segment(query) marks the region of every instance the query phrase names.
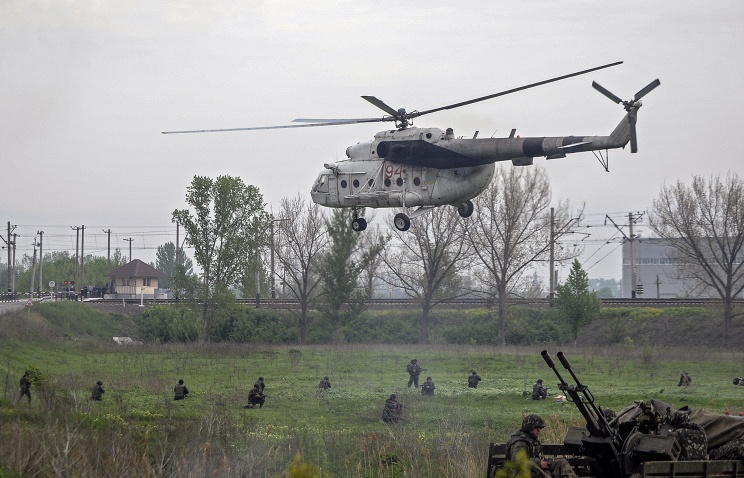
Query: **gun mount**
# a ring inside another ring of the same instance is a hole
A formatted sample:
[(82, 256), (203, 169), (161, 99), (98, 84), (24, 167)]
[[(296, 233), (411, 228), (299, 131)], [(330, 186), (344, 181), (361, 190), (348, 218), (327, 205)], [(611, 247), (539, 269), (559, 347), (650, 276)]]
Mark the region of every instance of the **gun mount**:
[[(569, 361), (562, 352), (558, 352), (557, 358), (574, 383), (567, 382), (546, 350), (540, 354), (559, 380), (558, 387), (577, 408), (586, 423), (584, 427), (570, 427), (562, 444), (542, 444), (542, 452), (545, 457), (565, 457), (580, 478), (744, 478), (744, 459), (706, 460), (683, 458), (690, 455), (689, 443), (683, 447), (670, 419), (672, 415), (669, 404), (652, 400), (647, 402), (639, 401), (623, 410), (616, 416), (596, 404), (595, 399), (588, 387), (580, 381)], [(708, 451), (736, 441), (744, 432), (744, 421), (739, 417), (721, 416), (701, 409), (690, 413), (696, 416), (696, 422), (703, 427), (707, 435)], [(487, 477), (492, 478), (501, 472), (507, 461), (506, 444), (489, 444)]]
[(680, 454), (681, 448), (674, 436), (658, 434), (661, 422), (661, 415), (650, 412), (641, 414), (638, 418), (619, 426), (616, 420), (608, 420), (602, 408), (596, 405), (594, 396), (586, 385), (581, 382), (563, 352), (558, 352), (557, 357), (564, 369), (568, 372), (575, 383), (571, 384), (564, 379), (548, 352), (544, 350), (540, 353), (547, 365), (552, 369), (559, 381), (558, 387), (577, 408), (586, 422), (585, 428), (573, 427), (569, 429), (564, 440), (564, 446), (572, 454), (588, 457), (593, 476), (625, 478), (641, 472), (643, 463), (651, 461), (676, 461)]

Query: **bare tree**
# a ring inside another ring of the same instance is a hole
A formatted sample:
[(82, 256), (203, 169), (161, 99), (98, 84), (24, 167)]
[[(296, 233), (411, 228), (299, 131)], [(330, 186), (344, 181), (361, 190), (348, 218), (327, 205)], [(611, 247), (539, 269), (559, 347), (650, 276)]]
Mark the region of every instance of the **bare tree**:
[(661, 238), (666, 239), (673, 250), (674, 258), (681, 264), (680, 271), (689, 278), (695, 279), (706, 288), (715, 292), (723, 301), (723, 343), (727, 347), (731, 321), (734, 316), (734, 300), (744, 289), (744, 256), (741, 251), (744, 241), (744, 183), (736, 173), (729, 172), (724, 181), (718, 175), (707, 180), (700, 176), (693, 176), (692, 186), (688, 186), (679, 181), (674, 186), (663, 186), (658, 199), (654, 201), (650, 221), (651, 230)]
[[(509, 297), (521, 283), (520, 279), (531, 264), (549, 259), (551, 236), (551, 223), (550, 208), (552, 192), (547, 176), (543, 169), (502, 166), (496, 168), (495, 176), (488, 188), (475, 199), (475, 213), (467, 227), (468, 237), (479, 263), (475, 274), (498, 304), (498, 332), (500, 345), (505, 345), (505, 322)], [(558, 205), (554, 210), (553, 240), (557, 241), (570, 232), (570, 227), (581, 219), (584, 210), (579, 211), (577, 217), (571, 218), (569, 206), (567, 202)], [(566, 247), (557, 251), (556, 260), (563, 261), (579, 255), (576, 247)]]
[(408, 296), (419, 299), (422, 309), (422, 316), (419, 332), (419, 343), (428, 343), (430, 311), (441, 301), (463, 295), (458, 273), (468, 266), (468, 244), (464, 236), (463, 221), (458, 215), (455, 208), (439, 207), (428, 213), (413, 219), (411, 229), (405, 233), (394, 229), (393, 247), (388, 248), (381, 258), (393, 276), (383, 280), (394, 286), (401, 287)]
[(321, 279), (317, 271), (317, 263), (321, 257), (328, 240), (326, 231), (324, 218), (317, 204), (308, 204), (299, 193), (295, 198), (283, 198), (277, 220), (279, 240), (276, 249), (277, 258), (283, 272), (283, 279), (290, 290), (290, 294), (298, 300), (300, 308), (298, 322), (299, 326), (300, 342), (305, 343), (307, 336), (307, 328), (309, 324), (309, 311), (313, 300), (317, 294)]

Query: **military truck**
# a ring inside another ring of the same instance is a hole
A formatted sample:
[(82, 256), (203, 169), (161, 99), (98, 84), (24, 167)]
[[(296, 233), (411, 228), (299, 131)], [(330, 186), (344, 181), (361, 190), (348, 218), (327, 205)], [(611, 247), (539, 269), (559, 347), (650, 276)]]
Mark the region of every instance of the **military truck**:
[[(560, 373), (548, 352), (544, 350), (540, 353), (547, 365), (553, 370), (559, 381), (558, 387), (577, 408), (586, 423), (585, 427), (570, 427), (562, 444), (543, 444), (543, 453), (546, 458), (562, 457), (569, 461), (580, 477), (615, 478), (639, 478), (643, 477), (664, 478), (705, 478), (709, 477), (744, 478), (744, 460), (682, 460), (684, 441), (669, 424), (673, 408), (666, 403), (653, 400), (637, 402), (621, 411), (614, 417), (595, 403), (595, 398), (587, 386), (581, 383), (567, 358), (561, 351), (556, 356), (575, 383), (569, 384)], [(701, 425), (706, 432), (708, 450), (716, 448), (730, 441), (744, 436), (744, 417), (723, 416), (700, 410), (685, 410), (692, 421)], [(487, 478), (494, 478), (506, 463), (506, 445), (491, 443), (489, 447)]]

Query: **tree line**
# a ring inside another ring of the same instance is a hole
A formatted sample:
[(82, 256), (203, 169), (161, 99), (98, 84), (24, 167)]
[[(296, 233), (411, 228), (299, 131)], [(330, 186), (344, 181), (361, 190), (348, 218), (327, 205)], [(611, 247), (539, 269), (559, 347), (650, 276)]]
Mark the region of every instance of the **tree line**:
[[(245, 296), (279, 294), (297, 300), (300, 306), (296, 314), (299, 342), (305, 343), (312, 309), (331, 319), (329, 334), (338, 334), (362, 312), (377, 283), (418, 300), (422, 308), (418, 328), (420, 343), (429, 342), (429, 319), (432, 309), (444, 300), (476, 295), (490, 299), (499, 344), (505, 344), (505, 326), (511, 298), (545, 293), (528, 276), (529, 267), (550, 261), (551, 251), (556, 262), (574, 261), (568, 279), (556, 288), (556, 304), (564, 311), (575, 338), (579, 327), (595, 314), (599, 301), (588, 289), (588, 278), (576, 258), (580, 250), (564, 238), (583, 220), (583, 205), (573, 209), (567, 201), (553, 201), (550, 184), (543, 168), (498, 167), (489, 187), (473, 200), (476, 212), (469, 218), (460, 218), (454, 207), (439, 207), (412, 219), (412, 228), (404, 232), (393, 229), (384, 231), (373, 225), (361, 234), (351, 229), (351, 209), (326, 210), (299, 195), (282, 199), (278, 213), (269, 214), (259, 189), (232, 176), (207, 177), (195, 176), (186, 193), (186, 208), (173, 211), (172, 219), (186, 229), (186, 242), (194, 249), (194, 261), (202, 271), (196, 276), (191, 261), (171, 243), (159, 247), (156, 267), (163, 271), (178, 296), (198, 299), (202, 340), (214, 335), (216, 311), (234, 301), (235, 293)], [(662, 188), (650, 214), (650, 227), (658, 237), (668, 240), (686, 278), (696, 278), (704, 289), (715, 291), (724, 302), (724, 333), (736, 315), (732, 302), (744, 289), (741, 248), (744, 241), (744, 184), (734, 172), (723, 178), (694, 176), (692, 186), (680, 182)], [(96, 277), (96, 261), (86, 262), (86, 277)]]

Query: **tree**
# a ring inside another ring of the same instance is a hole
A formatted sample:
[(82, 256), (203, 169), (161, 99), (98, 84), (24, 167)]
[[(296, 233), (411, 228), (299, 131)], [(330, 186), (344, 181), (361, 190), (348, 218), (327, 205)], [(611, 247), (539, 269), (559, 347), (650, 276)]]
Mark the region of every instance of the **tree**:
[[(174, 280), (177, 274), (176, 253), (176, 245), (172, 242), (168, 242), (163, 245), (157, 247), (155, 268), (166, 275), (159, 282), (159, 287), (164, 289), (173, 288)], [(191, 260), (185, 256), (183, 249), (181, 249), (179, 255), (180, 265), (184, 268), (183, 272), (187, 275), (193, 274), (193, 264)]]
[(209, 336), (217, 299), (226, 295), (244, 271), (247, 257), (254, 255), (271, 223), (271, 218), (264, 208), (263, 197), (255, 186), (247, 185), (239, 178), (228, 176), (220, 176), (216, 179), (196, 175), (187, 189), (186, 201), (192, 209), (175, 210), (172, 215), (173, 220), (184, 226), (187, 233), (186, 240), (194, 249), (195, 260), (202, 270), (202, 291), (203, 308), (202, 312), (205, 326), (204, 339)]
[(716, 293), (723, 301), (723, 336), (724, 346), (728, 346), (731, 321), (734, 316), (734, 299), (744, 291), (744, 256), (742, 249), (744, 242), (744, 181), (735, 173), (729, 172), (724, 180), (719, 176), (706, 179), (699, 175), (693, 176), (692, 186), (688, 186), (679, 181), (675, 185), (662, 187), (659, 197), (654, 201), (650, 221), (651, 230), (659, 237), (665, 239), (673, 250), (674, 260), (680, 264), (680, 275), (699, 281), (701, 288)]
[(316, 203), (308, 205), (300, 194), (292, 198), (282, 198), (279, 215), (276, 221), (278, 228), (278, 239), (275, 249), (282, 272), (280, 278), (289, 289), (289, 294), (298, 300), (300, 309), (298, 319), (300, 343), (305, 343), (307, 336), (307, 330), (309, 323), (309, 313), (312, 303), (319, 291), (320, 277), (317, 271), (317, 264), (328, 241), (320, 208)]
[(401, 287), (408, 296), (418, 299), (422, 308), (422, 316), (419, 328), (419, 343), (427, 343), (429, 338), (430, 311), (443, 300), (454, 298), (462, 295), (460, 272), (469, 266), (468, 256), (469, 248), (464, 236), (463, 221), (453, 208), (439, 207), (412, 220), (411, 229), (405, 233), (395, 229), (393, 247), (388, 248), (383, 255), (383, 260), (393, 277), (382, 277), (384, 281), (396, 287)]
[[(500, 345), (505, 345), (505, 323), (509, 297), (520, 284), (520, 279), (531, 264), (549, 260), (552, 227), (554, 242), (570, 232), (570, 226), (580, 219), (582, 213), (571, 219), (568, 203), (560, 203), (554, 212), (552, 226), (550, 210), (552, 192), (544, 169), (504, 166), (496, 167), (495, 176), (488, 188), (475, 199), (475, 214), (467, 225), (468, 238), (478, 262), (475, 275), (498, 304), (498, 333)], [(571, 246), (557, 249), (556, 260), (561, 261), (575, 257), (579, 252)]]
[(595, 292), (589, 290), (589, 285), (588, 274), (583, 269), (578, 259), (574, 259), (572, 266), (567, 279), (565, 283), (556, 287), (555, 306), (566, 319), (569, 323), (573, 339), (576, 342), (579, 330), (582, 326), (591, 322), (598, 314), (601, 308), (601, 300)]
[(335, 209), (329, 218), (324, 219), (329, 242), (326, 252), (320, 258), (318, 270), (323, 287), (321, 310), (329, 316), (337, 332), (343, 324), (355, 318), (362, 312), (369, 293), (365, 287), (360, 288), (359, 280), (362, 273), (374, 259), (378, 257), (384, 246), (384, 239), (378, 236), (377, 241), (366, 247), (361, 239), (366, 235), (355, 231), (350, 226), (353, 212), (349, 209)]

